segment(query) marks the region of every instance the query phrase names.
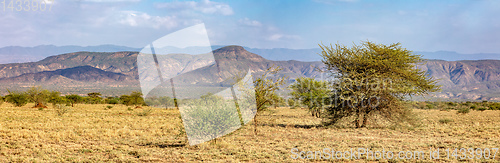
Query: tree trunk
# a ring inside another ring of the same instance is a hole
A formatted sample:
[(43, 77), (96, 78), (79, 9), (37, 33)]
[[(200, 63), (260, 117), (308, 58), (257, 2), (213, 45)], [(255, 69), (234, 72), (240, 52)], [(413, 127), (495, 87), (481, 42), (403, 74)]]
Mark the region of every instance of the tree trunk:
[(361, 125), (362, 129), (364, 127), (366, 127), (368, 120), (368, 114), (365, 114), (363, 117), (363, 124)]
[(254, 118), (254, 133), (256, 136), (257, 132), (257, 119), (256, 121), (257, 117), (257, 113)]
[(368, 118), (369, 114), (371, 111), (371, 109), (367, 108), (366, 108), (365, 112), (363, 113), (365, 113), (363, 117), (363, 123), (361, 127), (366, 127), (368, 123)]
[(355, 122), (356, 126), (356, 128), (360, 128), (361, 127), (360, 124), (360, 120), (359, 122), (360, 116), (358, 113), (356, 116)]

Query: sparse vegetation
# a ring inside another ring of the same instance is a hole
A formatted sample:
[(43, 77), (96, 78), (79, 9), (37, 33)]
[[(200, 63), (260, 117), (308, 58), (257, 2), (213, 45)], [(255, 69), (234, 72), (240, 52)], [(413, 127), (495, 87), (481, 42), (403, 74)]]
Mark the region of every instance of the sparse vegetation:
[(292, 90), (291, 94), (293, 98), (292, 102), (295, 101), (301, 101), (303, 105), (307, 106), (312, 115), (318, 118), (321, 118), (321, 114), (325, 107), (329, 106), (331, 102), (331, 92), (330, 84), (326, 81), (320, 81), (310, 78), (298, 78), (294, 84), (290, 85), (290, 89)]
[(17, 92), (8, 90), (9, 94), (5, 97), (6, 101), (13, 104), (18, 107), (20, 107), (26, 105), (28, 102), (28, 98), (26, 94), (24, 93)]
[(56, 104), (55, 107), (56, 114), (59, 116), (62, 116), (70, 111), (70, 110), (67, 106), (59, 104)]
[(440, 119), (439, 122), (443, 124), (446, 124), (452, 122), (454, 121), (452, 119), (444, 118), (445, 119)]
[(466, 114), (470, 112), (470, 109), (468, 108), (462, 108), (458, 110), (457, 113), (462, 114)]
[(280, 71), (281, 71), (281, 69), (278, 65), (278, 67), (270, 67), (266, 69), (262, 76), (255, 79), (254, 80), (253, 82), (255, 89), (256, 109), (257, 113), (255, 114), (255, 118), (253, 118), (254, 122), (254, 132), (257, 132), (257, 117), (270, 106), (276, 103), (276, 102), (280, 99), (276, 97), (280, 97), (276, 94), (277, 89), (278, 91), (282, 85), (285, 84), (285, 76), (279, 77), (270, 78), (270, 76), (275, 75)]
[[(326, 147), (333, 148), (340, 151), (345, 151), (351, 148), (369, 148), (373, 150), (399, 151), (404, 150), (419, 150), (428, 152), (430, 148), (434, 150), (438, 148), (490, 148), (500, 146), (500, 142), (496, 141), (500, 139), (500, 110), (487, 110), (483, 112), (471, 112), (466, 116), (457, 115), (453, 112), (444, 112), (436, 109), (430, 110), (413, 109), (415, 113), (423, 119), (423, 125), (412, 130), (381, 128), (356, 129), (352, 128), (334, 128), (318, 127), (321, 123), (321, 119), (311, 118), (308, 109), (270, 108), (273, 114), (264, 114), (260, 122), (259, 134), (253, 134), (253, 127), (248, 125), (228, 135), (217, 139), (217, 143), (208, 142), (193, 146), (185, 146), (185, 137), (179, 111), (175, 109), (150, 108), (155, 112), (147, 117), (136, 116), (142, 109), (127, 110), (128, 106), (118, 104), (111, 110), (102, 110), (108, 104), (78, 104), (68, 117), (68, 113), (61, 119), (50, 107), (44, 111), (29, 111), (34, 102), (22, 107), (16, 107), (9, 103), (5, 103), (0, 106), (0, 119), (2, 119), (1, 150), (0, 162), (21, 162), (25, 161), (42, 162), (199, 162), (203, 161), (214, 162), (246, 162), (250, 161), (277, 162), (299, 162), (304, 160), (291, 160), (290, 148), (297, 148), (303, 151), (312, 151), (321, 150)], [(460, 162), (456, 159), (443, 157), (439, 161), (448, 162)], [(380, 159), (379, 162), (398, 161), (405, 161)], [(489, 161), (496, 162), (500, 161), (497, 153), (496, 159)], [(279, 117), (272, 120), (264, 117)], [(354, 159), (342, 161), (359, 161)], [(359, 160), (363, 162), (376, 160)], [(483, 159), (478, 161), (488, 161)]]
[(484, 111), (488, 109), (484, 107), (483, 107), (481, 107), (476, 110), (480, 111)]
[(142, 112), (137, 113), (138, 116), (149, 116), (152, 112), (153, 110), (149, 108), (150, 109), (143, 109)]
[(500, 102), (495, 102), (497, 103), (491, 103), (489, 107), (490, 110), (500, 110)]
[(124, 104), (128, 106), (135, 105), (145, 105), (144, 98), (143, 100), (142, 93), (138, 92), (133, 92), (129, 95), (123, 95), (119, 98), (122, 102)]

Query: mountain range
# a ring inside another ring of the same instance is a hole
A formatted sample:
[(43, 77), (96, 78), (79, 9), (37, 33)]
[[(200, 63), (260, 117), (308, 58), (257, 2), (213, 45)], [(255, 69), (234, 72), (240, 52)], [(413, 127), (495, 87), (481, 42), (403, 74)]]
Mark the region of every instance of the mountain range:
[[(13, 63), (35, 62), (50, 56), (61, 54), (83, 51), (92, 52), (108, 52), (131, 51), (140, 51), (140, 48), (112, 45), (86, 46), (65, 46), (43, 45), (32, 47), (9, 46), (0, 48), (0, 64)], [(322, 57), (317, 54), (321, 53), (321, 49), (319, 48), (300, 49), (278, 48), (267, 49), (244, 47), (248, 51), (257, 54), (269, 60), (278, 61), (296, 60), (299, 61), (321, 61)], [(426, 59), (433, 59), (449, 61), (471, 60), (500, 59), (500, 54), (490, 53), (463, 54), (451, 51), (439, 51), (433, 52), (415, 51), (415, 54), (421, 55)], [(198, 47), (188, 47), (180, 50), (184, 51), (182, 52), (196, 51)], [(216, 45), (211, 47), (213, 50), (226, 46), (220, 45)], [(181, 48), (168, 47), (169, 50), (175, 50)]]
[[(13, 90), (22, 90), (35, 85), (40, 85), (45, 88), (60, 91), (64, 94), (74, 93), (79, 94), (84, 94), (95, 91), (108, 95), (116, 95), (127, 94), (131, 91), (140, 91), (140, 86), (139, 78), (140, 74), (137, 64), (138, 52), (131, 51), (113, 52), (92, 52), (84, 51), (51, 56), (36, 62), (0, 64), (0, 83), (2, 95), (7, 94), (6, 89)], [(500, 101), (500, 60), (474, 60), (458, 61), (428, 60), (417, 67), (425, 71), (429, 76), (438, 79), (438, 84), (442, 85), (442, 91), (430, 95), (425, 99), (470, 100), (493, 100)], [(238, 66), (245, 65), (254, 73), (258, 75), (272, 65), (279, 66), (283, 69), (278, 75), (290, 77), (289, 84), (299, 77), (307, 77), (320, 78), (326, 76), (315, 69), (323, 67), (323, 63), (318, 61), (308, 62), (294, 60), (280, 61), (273, 61), (249, 51), (240, 46), (224, 46), (213, 51), (213, 56), (218, 60), (217, 67), (227, 77), (235, 73)], [(200, 76), (214, 71), (214, 66), (201, 67), (214, 61), (202, 55), (173, 54), (174, 55), (158, 56), (160, 69), (168, 76), (189, 72), (180, 79), (185, 83), (200, 83), (211, 81)], [(213, 79), (213, 81), (225, 79), (218, 79)]]

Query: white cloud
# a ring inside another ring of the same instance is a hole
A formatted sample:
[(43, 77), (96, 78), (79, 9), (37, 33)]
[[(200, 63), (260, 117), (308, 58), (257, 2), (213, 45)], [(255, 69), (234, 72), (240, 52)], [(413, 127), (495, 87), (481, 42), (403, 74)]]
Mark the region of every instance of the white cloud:
[(217, 2), (213, 2), (208, 0), (204, 0), (200, 2), (189, 1), (181, 2), (176, 2), (158, 3), (154, 5), (158, 8), (163, 8), (171, 10), (179, 10), (183, 11), (188, 10), (192, 10), (200, 12), (206, 14), (215, 14), (226, 15), (230, 15), (234, 14), (233, 10), (228, 4)]
[(240, 19), (238, 22), (241, 24), (249, 26), (260, 27), (262, 26), (262, 22), (261, 24), (260, 22), (255, 20), (251, 20), (248, 18), (243, 18), (245, 19)]
[(146, 13), (143, 13), (135, 11), (124, 11), (121, 20), (120, 19), (119, 23), (127, 25), (134, 27), (152, 27), (157, 29), (163, 27), (169, 29), (176, 28), (179, 24), (179, 20), (175, 17), (177, 16), (152, 16)]
[(271, 41), (280, 41), (285, 39), (288, 40), (296, 40), (300, 38), (300, 37), (296, 35), (292, 35), (278, 34), (273, 34), (271, 35), (267, 38), (267, 39)]

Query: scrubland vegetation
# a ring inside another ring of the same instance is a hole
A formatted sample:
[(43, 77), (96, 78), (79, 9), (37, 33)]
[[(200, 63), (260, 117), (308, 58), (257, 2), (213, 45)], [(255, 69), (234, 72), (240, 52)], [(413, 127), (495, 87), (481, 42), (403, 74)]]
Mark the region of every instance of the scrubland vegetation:
[[(423, 60), (397, 44), (387, 46), (365, 42), (361, 45), (350, 48), (343, 46), (322, 46), (326, 71), (339, 80), (321, 81), (309, 78), (301, 78), (287, 88), (280, 87), (287, 81), (285, 77), (266, 78), (279, 71), (279, 67), (271, 67), (253, 81), (254, 89), (241, 92), (248, 97), (255, 98), (255, 119), (245, 125), (240, 108), (236, 114), (229, 106), (241, 107), (247, 104), (237, 104), (224, 98), (209, 94), (196, 99), (174, 99), (167, 97), (143, 98), (139, 91), (117, 97), (104, 97), (98, 92), (90, 92), (87, 96), (73, 95), (61, 96), (59, 92), (45, 90), (39, 87), (34, 87), (25, 92), (11, 92), (0, 100), (0, 161), (5, 162), (182, 162), (190, 161), (251, 162), (303, 162), (293, 159), (292, 149), (303, 151), (322, 151), (326, 148), (342, 151), (361, 148), (377, 151), (409, 152), (439, 150), (440, 157), (433, 161), (429, 157), (407, 160), (364, 157), (340, 160), (345, 161), (372, 161), (391, 162), (406, 161), (410, 162), (451, 161), (500, 162), (500, 153), (493, 159), (478, 158), (470, 159), (447, 157), (446, 149), (500, 148), (500, 103), (487, 101), (477, 102), (427, 102), (405, 101), (407, 96), (420, 95), (439, 90), (434, 79), (427, 78), (423, 72), (414, 68), (414, 64)], [(189, 145), (186, 131), (197, 134), (202, 143), (193, 146)], [(280, 89), (291, 89), (291, 98), (285, 99), (275, 92)], [(190, 104), (191, 110), (181, 114), (177, 107), (178, 102)], [(226, 135), (225, 126), (237, 130)], [(317, 157), (311, 161), (328, 161)]]
[[(442, 110), (442, 106), (447, 106), (447, 102), (431, 103), (437, 106), (433, 109), (413, 109), (414, 113), (418, 116), (420, 123), (417, 127), (409, 128), (368, 128), (356, 129), (353, 125), (325, 127), (321, 125), (321, 119), (313, 117), (305, 108), (271, 107), (259, 116), (259, 132), (253, 133), (253, 125), (247, 125), (232, 133), (212, 141), (195, 146), (186, 146), (186, 138), (178, 110), (146, 107), (136, 108), (116, 103), (111, 109), (107, 109), (108, 104), (78, 104), (74, 107), (66, 106), (68, 111), (60, 116), (57, 107), (50, 106), (42, 110), (30, 107), (35, 103), (30, 103), (22, 107), (17, 107), (9, 103), (0, 104), (0, 162), (7, 162), (135, 162), (144, 161), (163, 162), (186, 161), (240, 161), (261, 162), (302, 161), (291, 159), (291, 148), (313, 151), (322, 150), (327, 147), (345, 151), (351, 148), (368, 148), (374, 150), (406, 151), (453, 148), (498, 148), (500, 144), (500, 110), (487, 110), (483, 111), (473, 110), (466, 114), (458, 114), (456, 109)], [(460, 161), (456, 159), (442, 158), (436, 161)], [(408, 105), (424, 105), (431, 102), (416, 102)], [(489, 160), (491, 163), (500, 161), (498, 154), (495, 160)], [(488, 160), (471, 160), (479, 162)], [(466, 103), (455, 103), (459, 106)], [(390, 160), (378, 160), (386, 162)]]

